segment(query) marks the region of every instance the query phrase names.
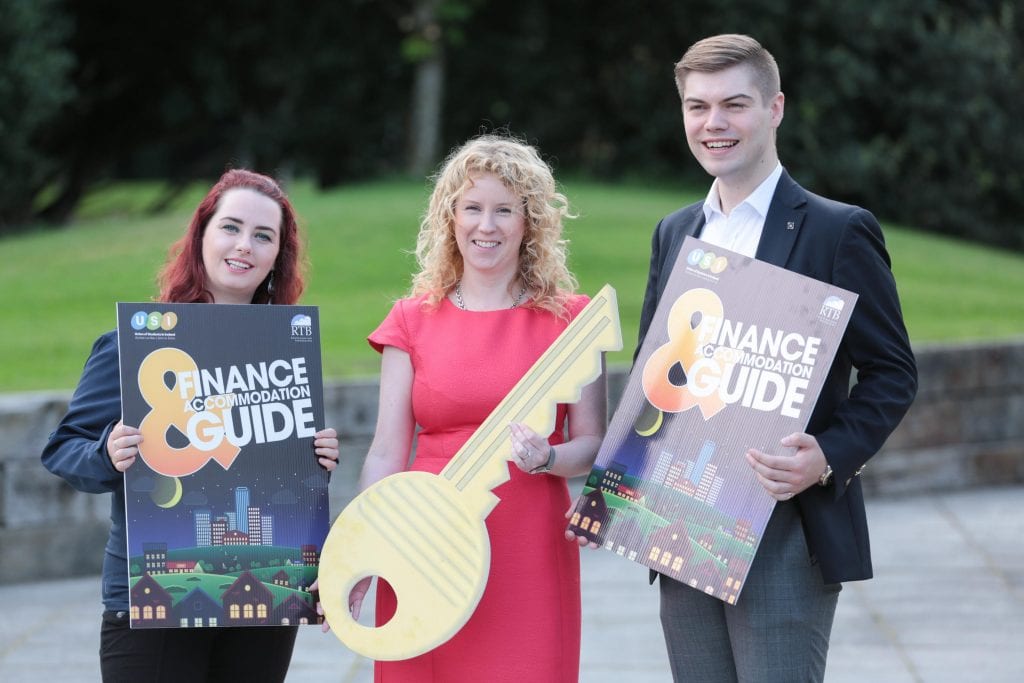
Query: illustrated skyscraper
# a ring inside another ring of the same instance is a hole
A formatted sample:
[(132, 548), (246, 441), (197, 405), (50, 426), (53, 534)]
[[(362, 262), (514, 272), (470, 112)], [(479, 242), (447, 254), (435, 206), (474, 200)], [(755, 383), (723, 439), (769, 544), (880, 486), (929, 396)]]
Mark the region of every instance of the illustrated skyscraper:
[(235, 487), (235, 512), (237, 529), (244, 533), (248, 533), (249, 529), (248, 525), (249, 491), (248, 487)]
[(697, 457), (693, 470), (689, 474), (689, 478), (695, 486), (699, 486), (700, 482), (703, 477), (705, 468), (708, 464), (715, 450), (715, 443), (710, 440), (706, 440), (703, 444)]
[(194, 511), (195, 541), (196, 547), (206, 547), (212, 545), (211, 514), (210, 510), (201, 508)]

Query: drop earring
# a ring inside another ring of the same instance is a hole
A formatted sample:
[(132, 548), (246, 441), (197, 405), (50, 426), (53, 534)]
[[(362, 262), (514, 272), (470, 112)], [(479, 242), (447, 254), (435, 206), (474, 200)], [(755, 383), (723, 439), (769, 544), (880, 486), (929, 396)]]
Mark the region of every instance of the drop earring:
[(271, 270), (267, 282), (267, 291), (268, 299), (267, 303), (271, 303), (273, 292), (273, 282), (274, 272), (275, 271)]

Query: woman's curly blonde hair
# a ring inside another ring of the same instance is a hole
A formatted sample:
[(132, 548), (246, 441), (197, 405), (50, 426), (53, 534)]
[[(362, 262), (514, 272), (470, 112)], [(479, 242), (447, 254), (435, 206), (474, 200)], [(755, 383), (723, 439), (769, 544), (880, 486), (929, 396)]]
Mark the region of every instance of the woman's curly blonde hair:
[(519, 259), (519, 276), (533, 295), (531, 305), (563, 316), (567, 297), (576, 291), (577, 283), (567, 266), (567, 241), (562, 238), (562, 219), (576, 217), (570, 211), (566, 197), (558, 191), (552, 172), (534, 147), (511, 137), (489, 134), (473, 138), (451, 153), (434, 179), (435, 185), (417, 237), (416, 255), (420, 270), (413, 278), (411, 292), (413, 296), (426, 294), (428, 305), (437, 306), (452, 291), (462, 276), (464, 263), (454, 235), (455, 206), (458, 199), (471, 185), (474, 178), (486, 174), (496, 175), (510, 192), (522, 200), (526, 221)]

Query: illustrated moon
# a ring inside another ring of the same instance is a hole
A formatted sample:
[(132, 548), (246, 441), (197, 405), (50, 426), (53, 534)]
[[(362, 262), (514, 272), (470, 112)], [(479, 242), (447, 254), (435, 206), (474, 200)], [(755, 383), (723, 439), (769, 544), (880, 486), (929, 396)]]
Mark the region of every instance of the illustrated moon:
[(154, 503), (162, 508), (171, 508), (178, 504), (182, 497), (183, 489), (180, 479), (173, 477), (159, 476), (150, 495)]
[(656, 433), (661, 427), (663, 422), (663, 412), (649, 403), (647, 403), (634, 423), (634, 428), (637, 434), (643, 437), (649, 437)]

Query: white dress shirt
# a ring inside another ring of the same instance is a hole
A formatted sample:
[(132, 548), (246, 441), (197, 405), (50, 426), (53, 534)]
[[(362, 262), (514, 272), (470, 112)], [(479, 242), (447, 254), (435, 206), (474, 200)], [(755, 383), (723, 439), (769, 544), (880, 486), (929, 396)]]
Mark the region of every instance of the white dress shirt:
[(703, 206), (706, 222), (699, 238), (714, 245), (751, 257), (755, 256), (762, 232), (767, 213), (782, 171), (782, 166), (780, 162), (769, 176), (746, 198), (733, 209), (727, 217), (722, 211), (717, 179), (713, 182)]

